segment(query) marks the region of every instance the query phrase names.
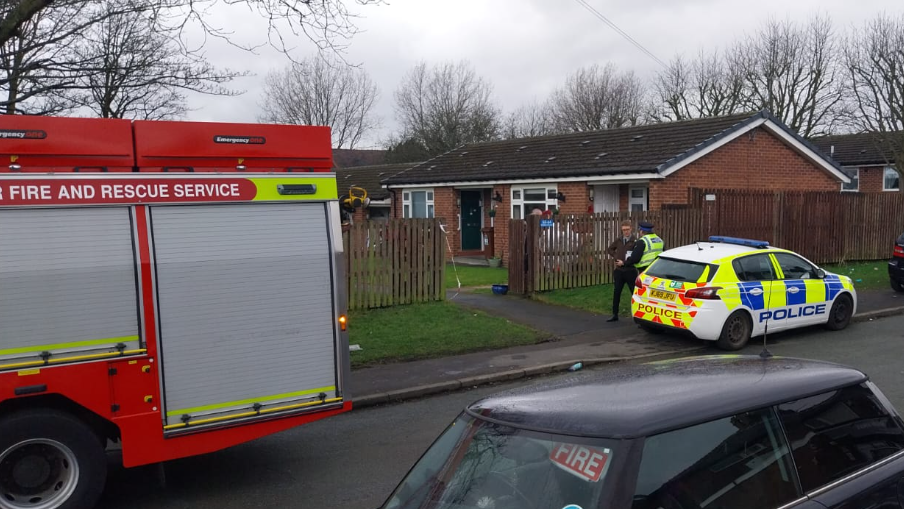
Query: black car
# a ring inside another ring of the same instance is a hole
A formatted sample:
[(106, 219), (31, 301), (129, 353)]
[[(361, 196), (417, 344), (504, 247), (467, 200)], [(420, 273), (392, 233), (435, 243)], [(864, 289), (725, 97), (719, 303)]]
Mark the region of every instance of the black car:
[(390, 509), (746, 509), (901, 508), (904, 480), (904, 423), (882, 393), (861, 371), (831, 363), (779, 357), (710, 356), (614, 368), (598, 373), (588, 373), (495, 395), (472, 404), (448, 427), (420, 459), (382, 507)]
[(897, 292), (904, 292), (904, 233), (896, 239), (894, 246), (892, 259), (890, 260), (888, 269), (889, 273), (891, 287)]

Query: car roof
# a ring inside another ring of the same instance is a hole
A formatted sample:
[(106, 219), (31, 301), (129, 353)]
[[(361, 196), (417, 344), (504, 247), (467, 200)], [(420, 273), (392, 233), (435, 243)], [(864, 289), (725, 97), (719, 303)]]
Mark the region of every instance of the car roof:
[(467, 412), (476, 417), (520, 428), (566, 435), (611, 438), (629, 438), (647, 436), (816, 394), (865, 381), (868, 377), (859, 370), (826, 362), (793, 358), (728, 355), (696, 357), (638, 365), (620, 365), (598, 372), (588, 373), (505, 392), (480, 400), (469, 406)]
[(699, 242), (667, 250), (661, 253), (661, 257), (704, 263), (716, 263), (734, 258), (745, 254), (764, 253), (787, 252), (786, 250), (769, 247), (770, 248), (760, 248), (728, 243), (710, 242)]

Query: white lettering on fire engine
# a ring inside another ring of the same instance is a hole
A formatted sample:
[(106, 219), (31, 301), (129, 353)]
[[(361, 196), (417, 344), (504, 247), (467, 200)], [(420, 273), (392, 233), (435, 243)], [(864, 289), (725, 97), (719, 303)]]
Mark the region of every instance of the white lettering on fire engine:
[(63, 199), (70, 200), (74, 199), (89, 200), (94, 198), (96, 194), (95, 186), (91, 185), (65, 185), (60, 187), (57, 199)]
[(169, 184), (103, 184), (101, 187), (101, 197), (105, 199), (152, 199), (169, 198), (170, 194)]
[(220, 197), (240, 197), (239, 187), (236, 183), (228, 184), (174, 184), (174, 195), (179, 198), (197, 198)]
[(18, 199), (23, 200), (51, 200), (51, 185), (10, 185), (8, 190), (9, 192), (9, 199), (14, 200)]

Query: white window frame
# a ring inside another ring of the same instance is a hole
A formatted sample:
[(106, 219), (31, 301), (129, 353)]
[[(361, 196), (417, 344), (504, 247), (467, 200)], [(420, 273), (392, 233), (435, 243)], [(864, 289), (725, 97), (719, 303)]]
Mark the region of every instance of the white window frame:
[[(900, 176), (895, 168), (891, 166), (886, 166), (883, 171), (883, 177), (882, 175), (883, 185), (883, 191), (890, 191), (895, 192), (900, 191)], [(895, 188), (886, 188), (886, 176), (890, 170), (895, 173), (898, 177), (898, 186)]]
[[(521, 211), (520, 218), (525, 219), (530, 212), (523, 206), (542, 203), (546, 206), (546, 210), (551, 210), (559, 205), (556, 197), (558, 193), (557, 184), (545, 184), (539, 183), (534, 185), (513, 186), (510, 191), (511, 201), (511, 217), (516, 218), (515, 209), (519, 207)], [(525, 202), (524, 198), (525, 194), (525, 190), (534, 190), (543, 188), (546, 198), (544, 202), (534, 201), (529, 201)]]
[(411, 194), (416, 193), (425, 192), (426, 210), (427, 218), (435, 218), (435, 190), (432, 188), (415, 188), (413, 189), (404, 189), (402, 192), (402, 217), (406, 219), (414, 217), (411, 214), (412, 209)]
[[(841, 185), (841, 192), (859, 192), (860, 167), (852, 168), (844, 168), (845, 173), (849, 173), (848, 176), (852, 179), (852, 183), (856, 183), (856, 187), (852, 188), (845, 188), (846, 184), (842, 182)], [(884, 180), (884, 173), (883, 178)]]
[[(648, 186), (644, 185), (643, 186), (637, 185), (630, 185), (628, 191), (628, 202), (627, 207), (629, 212), (633, 212), (633, 204), (642, 204), (642, 211), (646, 211), (648, 206), (648, 196), (649, 190)], [(632, 191), (638, 189), (643, 191), (643, 198), (634, 198)]]

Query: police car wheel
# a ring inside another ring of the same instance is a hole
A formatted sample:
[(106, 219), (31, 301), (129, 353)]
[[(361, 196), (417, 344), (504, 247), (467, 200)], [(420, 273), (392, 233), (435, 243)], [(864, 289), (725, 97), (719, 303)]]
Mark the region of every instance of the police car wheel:
[(724, 323), (721, 334), (716, 344), (721, 350), (735, 351), (744, 348), (747, 344), (751, 336), (752, 326), (749, 315), (743, 311), (736, 311), (729, 316)]
[(850, 322), (853, 310), (853, 302), (849, 295), (844, 294), (837, 297), (830, 311), (828, 320), (826, 325), (829, 330), (840, 330), (845, 328)]

